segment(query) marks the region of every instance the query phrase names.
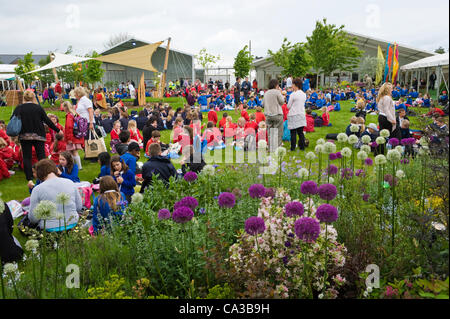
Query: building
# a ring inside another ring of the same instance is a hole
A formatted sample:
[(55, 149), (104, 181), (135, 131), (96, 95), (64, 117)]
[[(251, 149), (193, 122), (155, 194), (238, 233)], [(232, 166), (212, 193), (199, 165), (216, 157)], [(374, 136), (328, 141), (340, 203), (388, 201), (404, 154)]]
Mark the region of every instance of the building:
[[(269, 81), (274, 78), (280, 79), (281, 77), (282, 68), (277, 66), (271, 61), (270, 57), (267, 57), (254, 61), (253, 66), (256, 71), (256, 77), (259, 87), (263, 88), (267, 88)], [(361, 57), (361, 61), (367, 56), (377, 57), (378, 49), (380, 45), (385, 56), (388, 43), (394, 43), (394, 41), (389, 41), (378, 39), (347, 31), (348, 35), (356, 38), (356, 44), (359, 49), (363, 51), (363, 56)], [(398, 44), (399, 54), (399, 62), (400, 66), (408, 64), (427, 57), (435, 55), (434, 53), (419, 49), (416, 49), (402, 44)], [(347, 81), (352, 82), (357, 81), (361, 81), (364, 76), (356, 70), (352, 72), (336, 72), (328, 79), (325, 79), (332, 84), (336, 83), (338, 75), (341, 81)], [(323, 75), (319, 75), (319, 83), (324, 86), (325, 78)], [(405, 74), (401, 73), (400, 78), (401, 82), (405, 80)], [(314, 74), (313, 69), (310, 74)]]
[[(120, 65), (103, 62), (102, 67), (105, 71), (102, 81), (105, 85), (110, 83), (112, 86), (116, 86), (121, 82), (133, 81), (137, 86), (144, 71), (144, 76), (147, 86), (150, 87), (154, 86), (154, 78), (160, 74), (148, 71)], [(175, 81), (181, 79), (186, 79), (190, 81), (195, 78), (194, 59), (194, 55), (174, 49), (170, 48), (167, 73), (167, 81)], [(132, 38), (121, 43), (99, 54), (103, 55), (107, 55), (127, 50), (144, 46), (151, 43), (134, 38)], [(159, 46), (156, 50), (152, 57), (152, 64), (159, 72), (163, 71), (166, 52), (166, 46)]]
[[(23, 59), (25, 55), (23, 54), (0, 54), (0, 64), (16, 64), (17, 66), (19, 59)], [(39, 61), (42, 59), (46, 59), (48, 55), (49, 54), (33, 54), (32, 56), (34, 64), (38, 65)]]

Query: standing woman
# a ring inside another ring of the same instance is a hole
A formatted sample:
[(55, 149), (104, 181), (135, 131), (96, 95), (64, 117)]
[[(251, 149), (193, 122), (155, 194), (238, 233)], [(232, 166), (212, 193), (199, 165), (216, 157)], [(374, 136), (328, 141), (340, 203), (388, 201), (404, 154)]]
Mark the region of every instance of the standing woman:
[(287, 117), (288, 123), (288, 128), (291, 134), (291, 151), (294, 151), (296, 148), (296, 138), (298, 133), (299, 139), (298, 145), (300, 150), (305, 150), (305, 139), (303, 131), (307, 124), (306, 119), (305, 109), (306, 95), (302, 90), (303, 86), (303, 82), (299, 77), (293, 80), (292, 88), (294, 92), (290, 95), (289, 102), (287, 106), (289, 112)]
[[(397, 124), (395, 110), (395, 105), (392, 98), (392, 83), (387, 82), (382, 85), (379, 91), (377, 99), (377, 105), (379, 112), (378, 122), (379, 122), (380, 131), (384, 129), (388, 130), (392, 137), (392, 134), (396, 129)], [(381, 151), (384, 154), (384, 146), (383, 144)]]
[(22, 126), (19, 138), (22, 150), (23, 162), (25, 174), (27, 181), (33, 181), (32, 166), (32, 149), (34, 146), (38, 160), (46, 159), (45, 148), (46, 134), (43, 122), (50, 128), (58, 133), (60, 130), (51, 120), (47, 115), (43, 108), (35, 103), (35, 95), (31, 90), (26, 90), (23, 97), (24, 103), (16, 107), (13, 114), (21, 118)]
[[(78, 101), (75, 109), (76, 113), (87, 120), (89, 124), (89, 130), (92, 131), (94, 130), (94, 111), (92, 102), (86, 95), (86, 90), (82, 87), (77, 87), (74, 91), (76, 99)], [(76, 157), (74, 154), (74, 159), (78, 166), (81, 171), (82, 167), (81, 164), (81, 160), (77, 152)]]
[(74, 160), (77, 165), (78, 169), (81, 169), (81, 162), (80, 157), (77, 151), (83, 149), (84, 141), (84, 137), (76, 138), (73, 133), (73, 129), (75, 120), (75, 117), (77, 114), (74, 108), (70, 102), (66, 101), (63, 104), (64, 110), (66, 113), (66, 117), (64, 133), (64, 139), (66, 143), (66, 150), (71, 152)]

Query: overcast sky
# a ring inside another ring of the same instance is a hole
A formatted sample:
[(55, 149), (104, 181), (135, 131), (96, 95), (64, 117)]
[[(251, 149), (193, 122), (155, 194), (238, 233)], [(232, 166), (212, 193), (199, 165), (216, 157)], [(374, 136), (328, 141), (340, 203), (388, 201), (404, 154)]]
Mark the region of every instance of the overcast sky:
[(103, 51), (105, 42), (114, 34), (126, 32), (148, 42), (154, 42), (172, 37), (172, 47), (195, 55), (203, 47), (213, 54), (223, 56), (220, 65), (232, 65), (237, 52), (252, 40), (252, 53), (257, 56), (266, 56), (268, 49), (277, 50), (286, 36), (291, 42), (304, 42), (315, 26), (315, 21), (326, 17), (329, 23), (344, 24), (347, 30), (413, 47), (431, 51), (441, 46), (448, 50), (449, 44), (449, 0), (413, 0), (405, 1), (369, 0), (351, 1), (317, 0), (300, 1), (296, 0), (253, 0), (201, 1), (173, 0), (109, 1), (105, 0), (87, 1), (52, 1), (48, 0), (32, 1), (12, 1), (0, 0), (0, 19), (2, 27), (0, 34), (0, 53), (22, 54), (31, 51), (37, 54), (43, 54), (56, 49), (62, 53), (69, 45), (73, 45), (75, 54), (84, 54), (92, 50)]

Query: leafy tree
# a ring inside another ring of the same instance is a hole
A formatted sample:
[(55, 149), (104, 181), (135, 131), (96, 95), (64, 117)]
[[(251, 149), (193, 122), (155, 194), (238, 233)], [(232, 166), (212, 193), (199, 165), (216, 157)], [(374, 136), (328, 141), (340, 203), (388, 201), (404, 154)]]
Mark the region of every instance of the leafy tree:
[[(54, 76), (52, 70), (50, 69), (48, 70), (40, 71), (38, 76), (45, 88), (45, 84), (49, 84), (50, 83), (54, 80)], [(51, 62), (50, 53), (47, 57), (42, 59), (38, 62), (40, 68), (50, 63)]]
[(219, 54), (217, 57), (213, 55), (208, 53), (205, 48), (204, 48), (200, 50), (198, 55), (195, 55), (198, 64), (201, 65), (205, 72), (204, 73), (204, 82), (206, 81), (206, 77), (208, 68), (212, 65), (214, 64), (221, 59)]
[(251, 65), (253, 60), (253, 56), (250, 53), (248, 49), (248, 48), (247, 44), (241, 51), (239, 51), (235, 59), (234, 68), (236, 77), (242, 78), (246, 77), (250, 73)]
[(318, 74), (323, 73), (326, 75), (331, 75), (335, 70), (346, 71), (351, 71), (356, 68), (362, 55), (362, 51), (357, 48), (355, 38), (350, 38), (344, 30), (344, 25), (337, 27), (333, 24), (327, 24), (327, 20), (323, 18), (323, 21), (316, 21), (316, 27), (311, 36), (307, 37), (307, 42), (306, 47), (312, 59), (312, 65), (317, 73), (317, 78), (316, 85), (318, 85)]
[(284, 39), (280, 49), (275, 52), (268, 50), (268, 54), (273, 62), (278, 66), (283, 68), (282, 75), (285, 76), (302, 77), (309, 71), (310, 67), (310, 59), (308, 54), (303, 43), (299, 43), (293, 44), (285, 38)]
[(126, 41), (132, 38), (132, 36), (125, 32), (126, 33), (120, 33), (113, 35), (111, 35), (108, 41), (104, 43), (104, 47), (107, 49), (109, 49), (115, 47), (116, 45)]
[[(86, 62), (85, 61), (86, 67), (86, 74), (85, 72), (87, 82), (93, 84), (97, 82), (101, 81), (102, 78), (104, 74), (104, 70), (105, 69), (101, 68), (102, 62), (100, 61), (94, 60), (90, 60)], [(86, 55), (86, 57), (90, 57), (95, 58), (101, 56), (95, 51), (93, 51), (91, 55)]]
[(37, 68), (35, 67), (37, 66), (33, 63), (32, 52), (30, 52), (25, 55), (23, 60), (21, 59), (18, 60), (18, 65), (15, 69), (15, 74), (19, 77), (23, 79), (26, 85), (29, 85), (34, 79), (36, 75), (35, 73), (27, 74), (25, 74)]
[(378, 57), (366, 56), (361, 62), (360, 67), (359, 65), (358, 71), (359, 73), (364, 75), (366, 74), (370, 76), (371, 77), (375, 77), (376, 75), (377, 68), (378, 64)]
[(445, 53), (445, 49), (441, 46), (433, 52), (435, 52), (435, 53), (439, 54), (443, 54)]

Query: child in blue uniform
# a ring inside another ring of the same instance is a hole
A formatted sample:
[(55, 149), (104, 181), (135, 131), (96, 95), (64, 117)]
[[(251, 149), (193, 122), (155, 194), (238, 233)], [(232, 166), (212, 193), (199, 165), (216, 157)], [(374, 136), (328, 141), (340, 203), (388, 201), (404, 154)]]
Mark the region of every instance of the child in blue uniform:
[(135, 193), (134, 188), (136, 185), (135, 175), (132, 172), (120, 157), (116, 155), (111, 160), (111, 175), (119, 186), (119, 191), (123, 192), (128, 202), (131, 202), (131, 196)]
[(62, 178), (66, 178), (71, 180), (75, 183), (79, 183), (80, 181), (79, 177), (78, 176), (78, 172), (79, 170), (77, 164), (75, 164), (71, 152), (67, 151), (65, 151), (60, 154), (59, 160), (60, 166), (59, 164), (58, 169), (62, 173), (58, 175)]

